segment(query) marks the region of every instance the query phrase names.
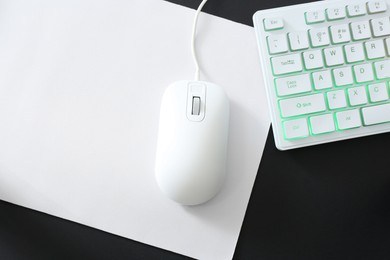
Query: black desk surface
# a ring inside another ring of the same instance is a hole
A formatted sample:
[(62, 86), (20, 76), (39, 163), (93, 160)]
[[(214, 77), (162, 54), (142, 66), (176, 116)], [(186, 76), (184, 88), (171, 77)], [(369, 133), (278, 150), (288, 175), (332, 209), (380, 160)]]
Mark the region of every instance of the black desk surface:
[[(276, 151), (271, 130), (247, 211), (234, 258), (239, 259), (390, 259), (390, 152), (390, 134), (385, 134), (285, 152)], [(0, 201), (0, 259), (181, 259), (185, 257), (71, 222)], [(257, 10), (305, 2), (304, 0), (209, 0), (203, 11), (222, 17), (252, 26), (252, 14)], [(175, 3), (195, 8), (201, 0), (170, 0)]]

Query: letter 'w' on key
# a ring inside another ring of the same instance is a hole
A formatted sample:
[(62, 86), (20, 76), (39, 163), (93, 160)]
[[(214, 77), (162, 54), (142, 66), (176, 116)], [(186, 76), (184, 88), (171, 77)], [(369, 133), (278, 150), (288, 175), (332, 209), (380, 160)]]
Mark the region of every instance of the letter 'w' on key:
[(336, 47), (324, 49), (324, 54), (327, 67), (328, 66), (333, 66), (340, 65), (344, 64), (344, 57), (342, 47), (338, 46), (339, 47)]

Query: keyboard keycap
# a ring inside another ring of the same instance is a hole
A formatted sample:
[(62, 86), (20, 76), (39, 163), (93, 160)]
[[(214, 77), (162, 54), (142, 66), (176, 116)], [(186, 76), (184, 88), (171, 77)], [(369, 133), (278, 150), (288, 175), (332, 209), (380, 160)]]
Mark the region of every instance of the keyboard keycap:
[(346, 97), (344, 90), (338, 90), (336, 91), (332, 91), (327, 93), (327, 99), (329, 107), (332, 110), (337, 109), (344, 108), (347, 106)]
[(308, 121), (304, 118), (301, 119), (286, 121), (283, 124), (284, 132), (286, 140), (287, 139), (292, 139), (303, 138), (309, 136), (309, 132), (307, 122)]
[(327, 14), (327, 17), (329, 21), (335, 20), (342, 19), (346, 17), (345, 8), (342, 6), (334, 8), (330, 8), (326, 10)]
[(368, 101), (365, 87), (353, 87), (355, 88), (350, 88), (347, 90), (348, 94), (349, 102), (351, 106), (355, 106), (360, 105), (367, 104)]
[(361, 83), (368, 82), (374, 80), (374, 74), (372, 66), (372, 64), (368, 63), (365, 64), (357, 65), (353, 67), (354, 69), (355, 78), (357, 83)]
[(334, 119), (332, 114), (327, 114), (323, 115), (315, 116), (309, 118), (311, 128), (311, 132), (315, 135), (333, 132), (334, 131), (336, 130), (335, 127)]
[(384, 101), (389, 99), (389, 94), (388, 92), (386, 83), (379, 83), (377, 84), (373, 84), (368, 86), (369, 94), (371, 103), (372, 102), (379, 102)]
[(357, 43), (355, 44), (345, 45), (344, 48), (346, 58), (348, 63), (352, 63), (360, 61), (364, 61), (365, 57), (363, 46), (363, 44), (361, 43)]
[(336, 44), (341, 43), (346, 43), (351, 41), (350, 31), (349, 26), (348, 24), (342, 24), (340, 25), (335, 25), (330, 27), (332, 42)]
[(354, 109), (352, 110), (344, 111), (336, 113), (336, 117), (337, 121), (338, 129), (343, 130), (345, 130), (360, 127), (362, 126), (361, 120), (360, 113), (358, 109)]
[(279, 78), (275, 80), (278, 96), (284, 96), (296, 94), (301, 93), (310, 92), (311, 90), (311, 83), (310, 79), (309, 74), (304, 74), (300, 75), (294, 76), (289, 77)]
[(282, 29), (284, 28), (284, 23), (282, 18), (267, 18), (265, 19), (264, 20), (264, 27), (266, 31), (268, 31)]
[(312, 73), (312, 75), (314, 86), (316, 90), (320, 90), (325, 89), (332, 88), (333, 86), (332, 78), (330, 70), (326, 70), (324, 71), (320, 71)]
[(323, 57), (321, 50), (315, 50), (313, 51), (304, 52), (303, 54), (303, 57), (305, 65), (305, 68), (308, 70), (321, 68), (324, 66)]
[(374, 63), (375, 70), (376, 74), (376, 77), (379, 79), (383, 79), (390, 78), (390, 60), (386, 60), (382, 61)]
[(352, 36), (354, 40), (360, 40), (367, 39), (371, 38), (371, 32), (370, 25), (368, 21), (364, 21), (360, 22), (355, 22), (350, 24), (352, 33)]
[(295, 32), (289, 33), (289, 38), (290, 46), (293, 51), (306, 49), (309, 48), (308, 36), (306, 31), (302, 31), (304, 32)]
[(372, 125), (377, 124), (390, 122), (390, 104), (388, 103), (389, 104), (377, 105), (379, 106), (366, 107), (362, 109), (362, 113), (365, 126), (366, 125)]
[(291, 117), (309, 114), (319, 112), (325, 111), (326, 107), (324, 97), (322, 93), (310, 95), (293, 98), (281, 100), (279, 102), (282, 117)]
[(368, 10), (370, 14), (378, 13), (383, 12), (385, 12), (387, 10), (387, 6), (385, 1), (381, 0), (383, 1), (369, 1), (367, 4)]
[(276, 57), (271, 58), (271, 61), (274, 74), (277, 75), (289, 74), (290, 73), (302, 71), (303, 67), (302, 66), (302, 62), (300, 54), (290, 54), (292, 55), (288, 55)]
[(384, 43), (382, 39), (380, 39), (378, 40), (370, 41), (365, 43), (365, 46), (368, 59), (373, 59), (382, 58), (386, 56), (385, 51)]
[(285, 34), (280, 34), (278, 35), (274, 35), (267, 37), (268, 45), (270, 54), (276, 54), (283, 53), (288, 51), (288, 46), (287, 39)]
[(335, 66), (344, 64), (344, 58), (343, 51), (341, 46), (337, 46), (339, 47), (336, 47), (324, 49), (324, 53), (326, 65), (329, 67), (331, 66)]
[(353, 17), (364, 15), (367, 13), (366, 8), (366, 6), (362, 3), (360, 4), (356, 4), (348, 5), (347, 8), (348, 16)]
[(350, 67), (341, 67), (343, 68), (338, 68), (333, 70), (333, 73), (335, 81), (336, 86), (340, 86), (339, 87), (353, 84), (353, 78), (352, 71)]
[(328, 30), (328, 28), (324, 27), (325, 28), (321, 28), (311, 29), (309, 32), (311, 44), (313, 47), (317, 47), (326, 46), (330, 44), (330, 40)]
[(388, 39), (385, 39), (386, 47), (387, 51), (387, 55), (390, 56), (390, 38), (386, 38)]
[(390, 21), (389, 17), (382, 17), (384, 18), (373, 19), (371, 20), (371, 24), (373, 32), (373, 36), (378, 37), (390, 35)]
[(324, 11), (310, 11), (305, 13), (306, 23), (309, 24), (320, 23), (325, 21), (325, 15)]

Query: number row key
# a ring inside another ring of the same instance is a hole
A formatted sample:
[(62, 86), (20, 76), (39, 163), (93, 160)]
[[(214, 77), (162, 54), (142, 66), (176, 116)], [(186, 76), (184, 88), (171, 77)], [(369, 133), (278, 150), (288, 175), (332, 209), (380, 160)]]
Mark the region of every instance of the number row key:
[[(327, 27), (313, 29), (309, 30), (310, 42), (313, 47), (318, 47), (327, 46), (331, 43), (331, 39), (334, 44), (347, 43), (351, 41), (350, 26), (352, 31), (352, 38), (355, 40), (362, 40), (371, 38), (373, 33), (373, 37), (380, 37), (390, 35), (390, 21), (389, 17), (371, 19), (371, 27), (368, 21), (364, 21), (352, 23), (350, 25), (346, 24), (329, 26), (330, 36)], [(303, 50), (309, 48), (309, 39), (306, 31), (301, 31), (299, 32), (294, 32), (288, 33), (288, 38), (286, 34), (277, 34), (268, 36), (267, 41), (270, 54), (278, 54), (288, 52), (290, 45), (291, 51)], [(372, 27), (372, 33), (370, 32)]]

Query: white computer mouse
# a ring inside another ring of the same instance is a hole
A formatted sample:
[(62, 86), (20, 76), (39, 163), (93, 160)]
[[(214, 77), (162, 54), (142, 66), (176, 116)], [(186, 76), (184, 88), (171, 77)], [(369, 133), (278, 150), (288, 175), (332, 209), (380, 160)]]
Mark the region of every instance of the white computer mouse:
[(214, 197), (220, 189), (225, 179), (229, 122), (229, 104), (227, 96), (221, 87), (212, 83), (201, 81), (180, 81), (172, 84), (167, 88), (163, 96), (161, 106), (155, 170), (157, 182), (161, 190), (171, 199), (183, 205), (195, 205), (203, 203)]

